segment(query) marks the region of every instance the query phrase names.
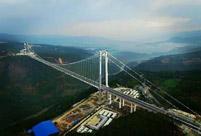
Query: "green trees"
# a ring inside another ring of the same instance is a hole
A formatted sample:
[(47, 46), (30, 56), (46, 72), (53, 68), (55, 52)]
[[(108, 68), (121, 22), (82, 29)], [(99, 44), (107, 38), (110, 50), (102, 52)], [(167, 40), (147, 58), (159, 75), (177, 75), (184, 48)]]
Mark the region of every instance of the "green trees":
[[(4, 136), (15, 135), (24, 129), (28, 129), (43, 120), (50, 119), (59, 115), (70, 108), (73, 104), (88, 96), (92, 92), (91, 87), (88, 91), (89, 86), (81, 82), (62, 73), (55, 70), (32, 59), (28, 57), (24, 56), (9, 56), (0, 58), (0, 108), (2, 109), (0, 112), (0, 121), (4, 123), (0, 123), (0, 135)], [(63, 57), (65, 61), (72, 62), (70, 61), (78, 60), (89, 55), (87, 51), (70, 47), (60, 47), (44, 45), (40, 47), (36, 47), (43, 55), (47, 57), (51, 56), (52, 60), (58, 59), (58, 57)], [(19, 50), (23, 48), (23, 44), (19, 43), (0, 43), (0, 50), (5, 50), (4, 54), (0, 54), (1, 55), (5, 55), (10, 52), (19, 52)], [(36, 113), (39, 113), (45, 109), (48, 109), (40, 115), (35, 116)], [(61, 56), (55, 53), (56, 47), (59, 51)], [(76, 54), (80, 54), (77, 57)], [(67, 57), (70, 55), (71, 57)]]
[(94, 132), (91, 134), (80, 134), (74, 133), (70, 134), (73, 136), (75, 135), (77, 136), (81, 135), (92, 136), (183, 136), (182, 132), (178, 127), (174, 125), (174, 123), (169, 120), (170, 119), (161, 114), (156, 114), (151, 112), (140, 110), (132, 114), (130, 114), (124, 117), (120, 117), (120, 118), (115, 120), (111, 122), (111, 124), (101, 129), (96, 132)]

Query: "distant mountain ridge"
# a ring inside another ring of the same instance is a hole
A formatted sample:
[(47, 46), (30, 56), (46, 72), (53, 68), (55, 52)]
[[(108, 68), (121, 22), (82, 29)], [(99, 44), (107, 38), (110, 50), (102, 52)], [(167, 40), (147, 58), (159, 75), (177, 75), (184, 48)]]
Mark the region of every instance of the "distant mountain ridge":
[(11, 42), (15, 41), (20, 42), (28, 42), (32, 44), (44, 44), (55, 45), (70, 46), (86, 48), (100, 49), (104, 49), (124, 51), (130, 52), (151, 54), (159, 54), (156, 56), (163, 55), (183, 53), (187, 53), (189, 49), (195, 51), (194, 49), (199, 48), (201, 48), (201, 31), (194, 31), (192, 32), (178, 33), (168, 40), (164, 41), (152, 42), (137, 42), (131, 41), (113, 40), (105, 38), (100, 37), (80, 36), (70, 36), (48, 35), (26, 35), (10, 34), (6, 34), (0, 33), (0, 43), (3, 42)]
[(175, 55), (171, 55), (163, 56), (152, 59), (140, 64), (134, 68), (137, 70), (148, 71), (158, 72), (159, 71), (167, 71), (171, 70), (176, 71), (180, 71), (197, 70), (201, 70), (201, 51), (195, 51), (195, 52), (180, 54)]
[(176, 36), (174, 36), (168, 40), (167, 41), (167, 42), (182, 43), (187, 43), (200, 44), (201, 42), (201, 30), (197, 30), (199, 31), (184, 32), (178, 33), (174, 35)]
[(109, 45), (118, 45), (125, 41), (112, 40), (100, 37), (81, 36), (67, 36), (49, 35), (22, 35), (6, 34), (0, 33), (0, 41), (8, 41), (23, 42), (27, 42), (35, 44), (43, 44), (56, 45), (69, 46), (86, 47), (103, 47), (108, 48)]
[(181, 54), (188, 53), (192, 52), (201, 51), (201, 46), (199, 45), (188, 45), (190, 46), (181, 47), (177, 47), (163, 55), (174, 54)]
[(149, 54), (145, 53), (140, 53), (128, 51), (118, 51), (114, 52), (111, 52), (111, 54), (118, 58), (120, 60), (124, 62), (125, 63), (130, 63), (137, 62), (134, 64), (141, 63), (143, 61), (151, 59), (155, 57), (157, 57), (162, 55), (164, 54), (156, 53)]
[(192, 43), (197, 44), (201, 43), (201, 37), (200, 36), (190, 37), (182, 37), (176, 36), (178, 37), (172, 37), (172, 38), (168, 40), (168, 42), (181, 43)]

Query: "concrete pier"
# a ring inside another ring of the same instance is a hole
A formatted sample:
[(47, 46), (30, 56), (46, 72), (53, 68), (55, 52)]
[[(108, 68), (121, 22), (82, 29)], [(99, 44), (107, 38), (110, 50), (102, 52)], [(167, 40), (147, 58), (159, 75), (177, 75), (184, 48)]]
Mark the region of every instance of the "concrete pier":
[(136, 112), (136, 109), (137, 105), (135, 103), (134, 105), (134, 112)]
[(131, 103), (130, 113), (133, 113), (133, 103)]
[(121, 108), (121, 98), (119, 98), (119, 108)]
[(112, 95), (113, 94), (109, 93), (109, 104), (113, 103), (112, 102)]
[(125, 104), (125, 100), (123, 98), (122, 100), (122, 106), (126, 105)]

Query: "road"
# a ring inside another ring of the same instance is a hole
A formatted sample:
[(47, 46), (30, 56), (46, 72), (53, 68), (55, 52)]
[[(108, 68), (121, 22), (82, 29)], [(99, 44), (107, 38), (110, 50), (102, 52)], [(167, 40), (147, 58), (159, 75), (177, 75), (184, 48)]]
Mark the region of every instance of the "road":
[[(104, 85), (102, 85), (102, 90), (108, 91), (109, 92), (117, 96), (130, 101), (145, 109), (155, 112), (161, 113), (165, 115), (167, 115), (172, 118), (189, 127), (195, 130), (199, 133), (201, 134), (201, 126), (196, 124), (193, 122), (191, 122), (188, 120), (178, 117), (168, 114), (167, 111), (162, 108), (157, 107), (151, 104), (147, 103), (143, 101), (126, 95), (117, 91), (116, 91), (109, 87), (107, 87)], [(35, 55), (27, 55), (30, 57), (38, 61), (55, 69), (70, 76), (79, 80), (83, 82), (96, 88), (99, 88), (99, 83), (90, 79), (73, 72), (69, 70), (63, 68), (55, 64), (49, 62), (43, 59), (38, 57)]]

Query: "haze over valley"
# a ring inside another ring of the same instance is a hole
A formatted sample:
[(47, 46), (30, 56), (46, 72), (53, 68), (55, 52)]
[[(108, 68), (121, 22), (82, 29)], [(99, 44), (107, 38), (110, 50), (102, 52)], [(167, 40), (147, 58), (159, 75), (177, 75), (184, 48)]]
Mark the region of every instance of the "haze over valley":
[(199, 136), (201, 132), (201, 20), (199, 15), (201, 3), (199, 0), (140, 0), (124, 0), (103, 0), (99, 1), (87, 0), (43, 0), (0, 0), (0, 110), (0, 136), (80, 136), (85, 135), (94, 136), (151, 136)]

